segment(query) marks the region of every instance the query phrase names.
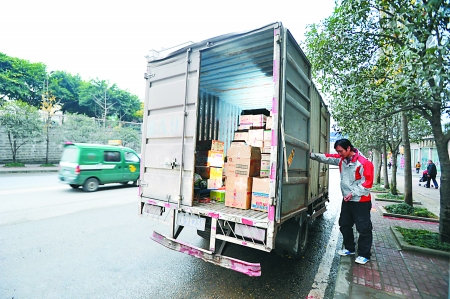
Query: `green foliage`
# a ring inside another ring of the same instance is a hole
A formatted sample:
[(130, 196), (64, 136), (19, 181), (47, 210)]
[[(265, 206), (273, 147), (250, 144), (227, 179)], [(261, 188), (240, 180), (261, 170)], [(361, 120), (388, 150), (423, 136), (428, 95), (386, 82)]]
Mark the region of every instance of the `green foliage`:
[[(373, 188), (372, 186), (371, 191), (376, 192), (388, 192), (388, 191), (385, 187), (384, 189), (384, 184), (373, 184)], [(379, 195), (376, 196), (379, 197)]]
[(388, 205), (384, 207), (387, 211), (394, 214), (405, 215), (415, 216), (428, 218), (432, 218), (437, 219), (438, 217), (427, 209), (422, 207), (413, 207), (405, 203), (400, 203), (402, 204), (396, 204)]
[[(7, 100), (20, 100), (36, 107), (40, 106), (41, 98), (47, 91), (47, 83), (49, 94), (55, 96), (57, 102), (63, 106), (62, 111), (65, 112), (83, 114), (94, 117), (115, 116), (122, 121), (140, 121), (139, 115), (134, 114), (140, 110), (140, 99), (126, 90), (119, 89), (115, 84), (110, 85), (108, 81), (98, 79), (87, 81), (83, 81), (79, 75), (72, 75), (64, 71), (56, 71), (47, 73), (45, 64), (41, 63), (30, 63), (29, 61), (8, 56), (0, 52), (0, 105)], [(106, 103), (102, 100), (107, 99)]]
[(40, 167), (54, 167), (55, 165), (54, 164), (46, 163), (45, 164), (41, 164)]
[(5, 167), (25, 167), (25, 164), (24, 163), (16, 162), (11, 162), (13, 163), (8, 163), (3, 166)]
[(36, 138), (39, 138), (42, 134), (42, 121), (36, 108), (20, 101), (9, 101), (0, 107), (0, 125), (7, 135), (13, 159), (13, 162), (16, 162), (16, 156), (20, 147)]
[(431, 232), (426, 230), (418, 229), (413, 229), (403, 228), (396, 226), (395, 229), (401, 233), (404, 239), (404, 241), (411, 245), (426, 248), (450, 252), (450, 243), (442, 242), (440, 240), (439, 234)]
[(0, 53), (0, 106), (4, 100), (20, 100), (34, 106), (38, 106), (40, 101), (45, 74), (45, 65), (41, 63), (32, 63), (26, 60), (7, 56), (6, 54)]
[(389, 192), (390, 193), (385, 194), (381, 194), (377, 195), (378, 198), (387, 199), (402, 200), (404, 199), (404, 195), (395, 195)]
[(105, 125), (97, 120), (84, 115), (72, 114), (68, 114), (65, 119), (66, 119), (62, 127), (63, 132), (61, 142), (68, 141), (76, 143), (90, 143), (107, 144), (109, 140), (121, 140), (123, 146), (130, 147), (138, 151), (140, 151), (141, 138), (140, 125), (128, 126), (123, 125), (120, 121), (108, 121)]

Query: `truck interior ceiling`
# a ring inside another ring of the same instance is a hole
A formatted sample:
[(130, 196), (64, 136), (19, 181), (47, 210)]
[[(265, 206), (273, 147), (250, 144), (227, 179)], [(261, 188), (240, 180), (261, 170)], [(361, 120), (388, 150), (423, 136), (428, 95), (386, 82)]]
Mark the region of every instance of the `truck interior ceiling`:
[(272, 28), (255, 33), (250, 37), (237, 35), (234, 40), (207, 48), (201, 51), (200, 75), (198, 113), (197, 140), (219, 139), (225, 142), (225, 151), (233, 139), (233, 133), (237, 128), (239, 116), (242, 111), (260, 109), (270, 111), (272, 106), (273, 91), (274, 45), (274, 32)]

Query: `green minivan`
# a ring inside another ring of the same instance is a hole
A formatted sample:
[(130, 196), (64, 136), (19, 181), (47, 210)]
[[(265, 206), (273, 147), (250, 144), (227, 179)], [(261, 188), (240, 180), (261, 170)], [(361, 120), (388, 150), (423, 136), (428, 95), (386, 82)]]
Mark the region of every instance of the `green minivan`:
[(74, 143), (66, 142), (59, 165), (59, 178), (62, 183), (66, 183), (75, 189), (82, 186), (84, 191), (91, 192), (96, 191), (100, 185), (112, 183), (118, 183), (127, 184), (132, 181), (135, 186), (140, 174), (140, 159), (137, 153), (130, 148), (119, 146), (102, 145), (98, 144)]

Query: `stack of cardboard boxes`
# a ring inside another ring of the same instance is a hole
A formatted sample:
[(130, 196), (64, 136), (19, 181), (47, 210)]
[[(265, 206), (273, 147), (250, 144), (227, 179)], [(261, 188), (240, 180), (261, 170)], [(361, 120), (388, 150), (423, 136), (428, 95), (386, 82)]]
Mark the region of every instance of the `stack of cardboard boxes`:
[(219, 202), (225, 202), (225, 206), (233, 207), (243, 209), (252, 209), (268, 212), (270, 181), (270, 158), (272, 131), (272, 117), (261, 114), (255, 115), (241, 115), (239, 121), (239, 128), (234, 134), (234, 141), (227, 151), (227, 161), (225, 169), (226, 183), (224, 188), (222, 188), (222, 178), (224, 170), (224, 143), (216, 140), (202, 141), (197, 142), (196, 153), (196, 173), (200, 174), (203, 179), (207, 179), (207, 189), (211, 189), (210, 194), (210, 199)]
[(227, 152), (226, 181), (225, 206), (234, 207), (244, 209), (249, 209), (251, 200), (253, 177), (258, 176), (260, 172), (261, 158), (260, 148), (247, 145), (243, 143), (232, 143)]
[[(224, 142), (216, 140), (209, 140), (205, 141), (198, 141), (196, 147), (195, 173), (200, 174), (202, 178), (207, 180), (207, 189), (218, 189), (222, 187), (222, 182), (224, 162)], [(214, 200), (219, 201), (224, 201), (224, 195), (216, 194), (214, 192)]]

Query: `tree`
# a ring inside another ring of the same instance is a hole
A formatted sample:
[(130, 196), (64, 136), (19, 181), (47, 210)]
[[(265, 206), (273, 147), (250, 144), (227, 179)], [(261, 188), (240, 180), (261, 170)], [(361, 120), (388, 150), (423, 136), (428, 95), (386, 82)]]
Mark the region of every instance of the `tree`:
[(46, 73), (45, 71), (46, 67), (43, 63), (30, 63), (29, 61), (8, 56), (0, 52), (0, 104), (6, 100), (20, 100), (36, 107), (39, 105)]
[(31, 141), (32, 139), (40, 137), (42, 134), (42, 122), (39, 114), (36, 108), (20, 101), (9, 101), (0, 107), (0, 124), (5, 131), (7, 135), (14, 163), (16, 163), (17, 154), (20, 148), (25, 144)]
[(44, 127), (46, 146), (46, 153), (45, 164), (49, 164), (48, 160), (49, 152), (50, 134), (50, 130), (53, 124), (52, 119), (56, 112), (60, 111), (62, 106), (56, 99), (56, 97), (52, 95), (49, 95), (48, 90), (43, 96), (42, 94), (41, 110), (44, 116)]
[(64, 71), (54, 71), (49, 78), (49, 83), (48, 90), (56, 99), (62, 106), (62, 111), (66, 113), (77, 113), (84, 114), (89, 111), (88, 107), (79, 105), (79, 92), (82, 81), (81, 77), (78, 75), (72, 75)]
[(326, 92), (333, 96), (333, 101), (346, 102), (348, 113), (355, 112), (354, 117), (358, 116), (366, 122), (387, 117), (405, 111), (415, 111), (429, 122), (435, 141), (442, 168), (440, 196), (440, 225), (439, 230), (442, 242), (450, 242), (450, 160), (447, 148), (450, 137), (450, 132), (444, 131), (441, 122), (441, 114), (450, 114), (449, 98), (450, 92), (449, 84), (450, 72), (450, 48), (449, 19), (450, 9), (449, 0), (418, 1), (394, 0), (370, 0), (364, 1), (348, 0), (338, 2), (332, 15), (320, 24), (311, 26), (307, 34), (307, 54), (316, 70), (314, 76)]

